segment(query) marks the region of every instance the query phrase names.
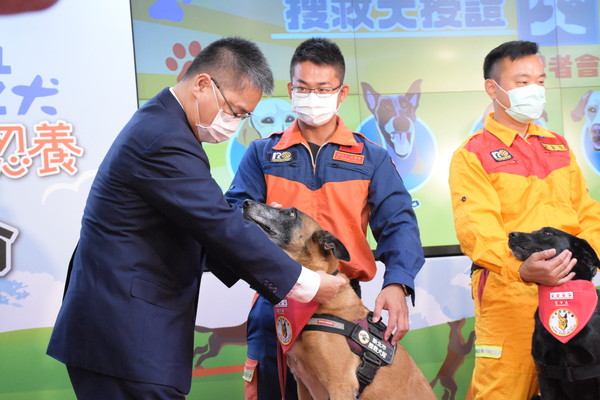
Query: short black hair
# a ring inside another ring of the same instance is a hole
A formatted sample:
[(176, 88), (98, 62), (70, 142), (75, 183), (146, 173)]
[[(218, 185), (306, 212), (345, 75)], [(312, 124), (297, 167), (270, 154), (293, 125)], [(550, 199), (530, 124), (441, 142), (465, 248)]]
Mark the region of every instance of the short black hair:
[(209, 44), (197, 55), (182, 78), (184, 80), (199, 74), (206, 73), (215, 79), (221, 87), (237, 90), (243, 89), (246, 84), (250, 84), (268, 96), (272, 93), (274, 84), (272, 72), (266, 58), (257, 45), (250, 41), (239, 37), (225, 37)]
[(333, 67), (336, 71), (341, 84), (343, 83), (345, 74), (345, 62), (341, 51), (337, 44), (330, 40), (323, 38), (313, 38), (305, 40), (296, 49), (291, 60), (290, 69), (290, 79), (292, 79), (296, 65), (302, 62), (309, 61), (319, 66), (327, 65)]
[(536, 43), (529, 41), (509, 41), (511, 42), (506, 42), (491, 50), (485, 58), (483, 67), (484, 79), (494, 79), (497, 75), (496, 67), (501, 60), (508, 58), (512, 61), (527, 56), (537, 54), (539, 49)]

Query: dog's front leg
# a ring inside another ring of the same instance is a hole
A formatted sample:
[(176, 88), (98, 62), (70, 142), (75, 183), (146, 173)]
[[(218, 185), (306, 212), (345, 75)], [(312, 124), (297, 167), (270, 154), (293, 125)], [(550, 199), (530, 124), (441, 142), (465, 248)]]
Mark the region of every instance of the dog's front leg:
[(298, 398), (300, 400), (312, 400), (312, 397), (309, 392), (307, 387), (303, 384), (304, 383), (297, 378), (296, 377), (297, 382)]

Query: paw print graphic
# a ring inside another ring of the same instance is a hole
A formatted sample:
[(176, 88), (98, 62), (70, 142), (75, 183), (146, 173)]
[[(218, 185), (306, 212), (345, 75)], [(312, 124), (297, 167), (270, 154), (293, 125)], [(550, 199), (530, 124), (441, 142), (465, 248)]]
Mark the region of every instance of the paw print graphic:
[[(177, 82), (179, 82), (189, 67), (192, 62), (194, 57), (200, 52), (202, 48), (201, 44), (197, 41), (192, 41), (188, 46), (187, 50), (184, 45), (180, 43), (175, 43), (172, 48), (173, 52), (173, 57), (168, 57), (165, 61), (167, 68), (172, 71), (177, 71), (180, 67), (180, 71), (177, 77)], [(192, 57), (186, 61), (181, 65), (186, 56)]]

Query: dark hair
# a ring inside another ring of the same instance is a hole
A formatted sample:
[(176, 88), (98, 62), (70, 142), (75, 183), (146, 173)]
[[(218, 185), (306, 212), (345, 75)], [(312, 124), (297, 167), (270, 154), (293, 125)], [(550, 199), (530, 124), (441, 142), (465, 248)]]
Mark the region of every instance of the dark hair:
[(319, 66), (326, 65), (333, 67), (336, 71), (341, 84), (343, 83), (345, 72), (345, 62), (339, 46), (330, 40), (323, 38), (312, 38), (306, 40), (299, 45), (296, 49), (291, 60), (290, 69), (290, 78), (293, 78), (295, 66), (300, 63), (305, 61), (309, 61)]
[(264, 55), (255, 43), (239, 37), (226, 37), (213, 42), (204, 48), (195, 58), (184, 75), (182, 81), (202, 73), (207, 73), (217, 81), (221, 87), (237, 90), (243, 89), (246, 84), (250, 84), (268, 96), (272, 93), (274, 84), (272, 72)]
[(500, 61), (508, 57), (512, 61), (530, 55), (534, 55), (538, 53), (538, 46), (536, 43), (528, 41), (509, 41), (511, 42), (506, 42), (500, 45), (488, 53), (488, 54), (485, 58), (483, 67), (484, 79), (495, 79), (491, 77), (498, 75), (497, 66)]

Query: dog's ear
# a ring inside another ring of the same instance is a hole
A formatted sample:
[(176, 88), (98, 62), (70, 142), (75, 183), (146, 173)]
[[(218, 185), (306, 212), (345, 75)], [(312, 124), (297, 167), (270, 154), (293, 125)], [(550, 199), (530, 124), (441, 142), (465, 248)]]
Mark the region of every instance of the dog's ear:
[(379, 100), (380, 94), (373, 89), (369, 84), (365, 82), (360, 82), (363, 90), (363, 96), (369, 110), (374, 114)]
[(592, 93), (592, 90), (589, 90), (582, 96), (578, 104), (573, 110), (571, 113), (571, 117), (574, 122), (578, 122), (582, 119), (585, 112), (585, 107)]
[(413, 106), (415, 110), (418, 108), (420, 98), (421, 90), (420, 86), (422, 81), (421, 79), (417, 79), (412, 83), (407, 92), (406, 95), (410, 102)]
[(314, 233), (314, 237), (317, 239), (319, 244), (324, 251), (332, 250), (335, 257), (339, 260), (346, 261), (350, 261), (350, 255), (348, 251), (341, 241), (329, 232), (325, 230), (321, 230)]
[(572, 240), (571, 246), (571, 250), (573, 254), (573, 257), (578, 259), (578, 264), (580, 263), (587, 267), (591, 267), (600, 268), (600, 260), (598, 256), (594, 250), (589, 243), (585, 240), (580, 238), (576, 238), (576, 240)]

